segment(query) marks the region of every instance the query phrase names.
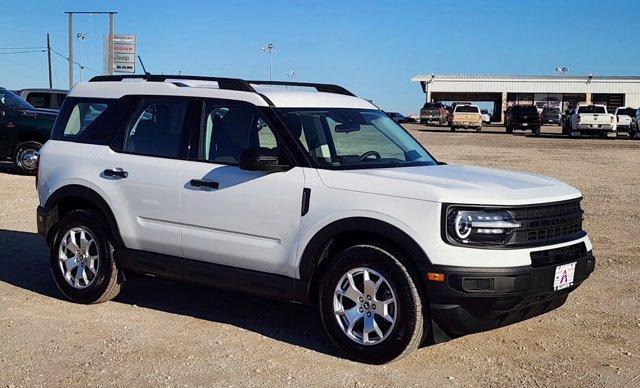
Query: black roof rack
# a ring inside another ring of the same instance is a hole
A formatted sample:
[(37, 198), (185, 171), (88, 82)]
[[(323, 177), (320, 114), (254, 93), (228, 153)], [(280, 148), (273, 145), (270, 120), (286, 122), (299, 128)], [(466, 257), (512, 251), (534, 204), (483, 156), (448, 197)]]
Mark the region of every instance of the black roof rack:
[(356, 96), (352, 92), (340, 86), (331, 84), (309, 83), (297, 82), (275, 81), (266, 81), (252, 80), (250, 81), (246, 81), (248, 84), (263, 85), (294, 86), (303, 87), (308, 87), (315, 88), (318, 92), (322, 92), (338, 94), (346, 95), (351, 96)]
[(163, 82), (168, 79), (173, 80), (186, 80), (209, 81), (217, 82), (220, 89), (252, 92), (256, 92), (254, 88), (250, 86), (247, 82), (241, 79), (217, 77), (198, 76), (176, 75), (167, 75), (137, 74), (135, 75), (104, 75), (96, 76), (90, 79), (89, 82), (98, 82), (121, 81), (127, 79), (140, 79), (152, 82)]
[(340, 86), (331, 84), (310, 83), (278, 81), (262, 81), (258, 80), (248, 81), (240, 79), (231, 78), (200, 76), (176, 75), (133, 74), (127, 75), (101, 75), (91, 78), (88, 82), (109, 82), (122, 81), (126, 79), (139, 79), (151, 82), (163, 82), (168, 79), (173, 80), (187, 80), (210, 81), (217, 82), (220, 89), (252, 92), (256, 93), (256, 90), (250, 85), (266, 85), (289, 86), (308, 87), (315, 88), (318, 92), (322, 92), (354, 96), (350, 91)]

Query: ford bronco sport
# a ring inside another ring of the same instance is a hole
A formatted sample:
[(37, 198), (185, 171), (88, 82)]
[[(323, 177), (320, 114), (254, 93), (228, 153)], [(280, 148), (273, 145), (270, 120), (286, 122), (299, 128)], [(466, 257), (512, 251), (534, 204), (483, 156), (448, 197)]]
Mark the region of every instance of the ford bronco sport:
[(581, 193), (575, 188), (542, 175), (439, 163), (411, 135), (373, 105), (336, 85), (253, 81), (208, 77), (142, 75), (138, 76), (101, 76), (75, 86), (64, 102), (50, 139), (41, 150), (37, 180), (40, 204), (37, 210), (38, 231), (48, 242), (53, 279), (66, 297), (78, 303), (99, 303), (114, 298), (126, 281), (145, 274), (238, 290), (302, 303), (317, 304), (329, 338), (349, 358), (370, 363), (390, 362), (417, 348), (421, 342), (431, 343), (516, 322), (556, 308), (591, 274), (595, 265), (592, 246), (582, 227)]

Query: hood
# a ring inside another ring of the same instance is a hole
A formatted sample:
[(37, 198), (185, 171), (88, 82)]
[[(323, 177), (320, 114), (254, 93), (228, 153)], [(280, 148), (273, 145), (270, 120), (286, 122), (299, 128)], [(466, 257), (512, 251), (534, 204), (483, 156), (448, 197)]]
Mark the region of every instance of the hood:
[(324, 184), (331, 188), (422, 200), (449, 203), (495, 205), (521, 205), (562, 201), (581, 197), (580, 191), (559, 180), (536, 174), (472, 166), (452, 165), (352, 170), (317, 170)]
[(28, 109), (20, 110), (19, 113), (24, 116), (44, 119), (48, 119), (55, 120), (55, 119), (59, 111), (52, 109), (34, 108), (32, 109)]

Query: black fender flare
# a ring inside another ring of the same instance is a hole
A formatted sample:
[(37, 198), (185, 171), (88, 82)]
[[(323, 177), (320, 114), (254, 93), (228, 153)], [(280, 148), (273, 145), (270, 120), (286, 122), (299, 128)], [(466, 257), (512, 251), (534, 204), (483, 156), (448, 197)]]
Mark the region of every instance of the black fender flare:
[[(117, 246), (124, 247), (124, 243), (120, 235), (118, 225), (115, 217), (110, 207), (106, 201), (99, 193), (88, 187), (76, 184), (71, 184), (59, 188), (49, 196), (44, 206), (47, 209), (52, 210), (56, 208), (60, 202), (70, 197), (76, 197), (81, 198), (93, 204), (102, 214), (105, 218), (103, 221), (107, 223), (108, 229), (114, 239)], [(55, 218), (52, 223), (58, 223), (58, 212), (55, 210), (54, 215)]]
[(316, 269), (322, 260), (322, 256), (327, 245), (336, 237), (341, 234), (348, 232), (366, 232), (377, 235), (396, 244), (409, 254), (409, 258), (417, 263), (421, 263), (431, 265), (429, 258), (424, 251), (416, 241), (406, 233), (400, 229), (388, 223), (377, 219), (364, 217), (351, 217), (335, 221), (327, 225), (317, 232), (305, 247), (300, 261), (299, 270), (300, 279), (308, 281), (312, 278)]

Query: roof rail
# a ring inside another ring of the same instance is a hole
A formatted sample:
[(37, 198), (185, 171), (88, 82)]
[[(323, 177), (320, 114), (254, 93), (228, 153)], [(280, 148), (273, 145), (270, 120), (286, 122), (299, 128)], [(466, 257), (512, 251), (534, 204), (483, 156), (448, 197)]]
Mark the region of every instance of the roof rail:
[(198, 76), (176, 75), (163, 75), (141, 74), (139, 75), (135, 74), (133, 75), (102, 75), (96, 76), (90, 79), (89, 82), (98, 82), (121, 81), (128, 79), (139, 79), (151, 82), (163, 82), (167, 80), (181, 80), (212, 81), (217, 82), (220, 89), (252, 92), (256, 92), (254, 88), (247, 82), (241, 79), (217, 77)]
[(355, 94), (344, 88), (340, 86), (331, 84), (308, 83), (298, 82), (274, 81), (266, 81), (252, 80), (250, 81), (245, 81), (249, 84), (260, 85), (268, 85), (289, 86), (310, 87), (315, 88), (318, 92), (322, 92), (338, 94), (346, 95), (355, 97)]

